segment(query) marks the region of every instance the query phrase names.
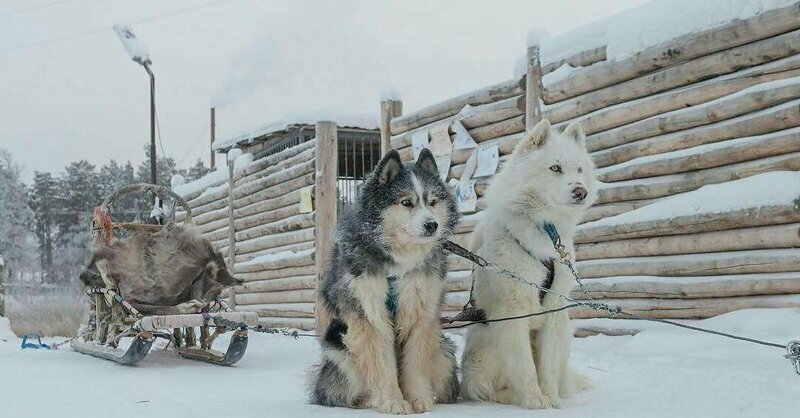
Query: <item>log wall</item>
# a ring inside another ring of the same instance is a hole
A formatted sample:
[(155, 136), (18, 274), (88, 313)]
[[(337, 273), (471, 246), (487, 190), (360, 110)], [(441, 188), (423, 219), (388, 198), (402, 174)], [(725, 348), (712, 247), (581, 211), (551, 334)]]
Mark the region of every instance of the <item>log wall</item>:
[[(566, 62), (579, 68), (552, 83), (543, 76), (541, 96), (528, 103), (543, 103), (540, 116), (561, 127), (572, 121), (582, 122), (601, 186), (598, 203), (590, 209), (577, 237), (577, 265), (594, 297), (661, 318), (703, 318), (743, 308), (800, 306), (800, 220), (800, 194), (793, 203), (778, 207), (762, 207), (757, 200), (735, 211), (650, 220), (646, 222), (603, 225), (606, 220), (711, 185), (724, 183), (769, 172), (800, 170), (800, 3), (653, 46), (623, 61), (607, 61), (604, 48), (587, 51), (558, 63), (541, 62), (541, 73), (550, 73)], [(526, 91), (539, 85), (525, 77), (502, 82), (398, 117), (389, 116), (390, 143), (407, 160), (412, 160), (411, 136), (448, 125), (454, 140), (458, 121), (478, 144), (498, 144), (500, 167), (525, 132), (527, 118), (539, 111), (526, 108)], [(448, 277), (446, 310), (458, 310), (467, 300), (470, 282), (470, 264), (453, 259)], [(454, 241), (465, 243), (480, 218), (484, 193), (489, 177), (476, 179), (477, 209), (464, 213)], [(448, 179), (459, 179), (472, 150), (454, 150)], [(592, 318), (602, 313), (575, 310), (575, 318)]]
[[(198, 229), (227, 259), (234, 275), (246, 282), (235, 288), (229, 299), (236, 310), (257, 312), (261, 323), (270, 326), (310, 329), (314, 327), (315, 303), (315, 215), (313, 206), (316, 140), (315, 139), (254, 161), (246, 167), (231, 171), (228, 179), (208, 186), (204, 189), (184, 196), (192, 208), (194, 223)], [(179, 213), (176, 218), (181, 221), (185, 216)]]

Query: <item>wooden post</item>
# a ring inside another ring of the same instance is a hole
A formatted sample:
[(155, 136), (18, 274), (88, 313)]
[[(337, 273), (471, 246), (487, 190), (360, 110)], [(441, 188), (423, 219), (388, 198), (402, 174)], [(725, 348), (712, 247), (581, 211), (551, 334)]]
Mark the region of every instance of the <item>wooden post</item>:
[[(228, 254), (228, 268), (229, 272), (233, 273), (235, 268), (236, 244), (235, 234), (236, 232), (235, 226), (234, 205), (235, 198), (234, 187), (234, 170), (235, 164), (229, 161), (228, 166), (229, 181), (228, 200), (228, 245), (229, 249)], [(234, 287), (231, 287), (228, 294), (229, 304), (230, 308), (235, 308), (236, 304), (236, 292)], [(212, 127), (213, 125), (213, 107), (212, 109)]]
[(541, 102), (543, 89), (542, 84), (542, 71), (539, 53), (539, 45), (533, 45), (528, 47), (527, 52), (526, 98), (525, 123), (526, 131), (530, 131), (542, 119)]
[(315, 314), (317, 333), (324, 334), (330, 319), (329, 313), (325, 309), (320, 297), (320, 289), (323, 278), (329, 263), (332, 250), (332, 241), (337, 218), (337, 179), (338, 157), (337, 125), (333, 122), (327, 121), (319, 121), (316, 126), (316, 135), (317, 141), (315, 153), (316, 166), (315, 185), (314, 191), (315, 195), (314, 203), (315, 209), (315, 256), (316, 278), (315, 283), (316, 295)]
[(211, 106), (210, 113), (210, 167), (213, 172), (215, 165), (215, 153), (213, 147), (215, 140), (216, 127), (215, 120), (215, 108)]
[(390, 124), (392, 119), (398, 117), (402, 116), (402, 101), (396, 100), (385, 100), (381, 102), (381, 156), (385, 155), (391, 148), (391, 131)]

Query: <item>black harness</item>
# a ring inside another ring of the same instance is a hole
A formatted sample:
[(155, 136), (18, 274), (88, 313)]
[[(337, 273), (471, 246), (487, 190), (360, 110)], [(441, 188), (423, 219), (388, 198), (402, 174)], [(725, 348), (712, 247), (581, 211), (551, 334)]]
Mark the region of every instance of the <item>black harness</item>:
[[(539, 298), (540, 302), (542, 304), (547, 293), (551, 288), (554, 282), (555, 270), (555, 262), (554, 258), (539, 258), (541, 263), (545, 268), (547, 273), (544, 281), (540, 284), (541, 288), (539, 292)], [(514, 239), (518, 246), (524, 250), (530, 257), (534, 259), (538, 258), (533, 255), (519, 240), (516, 236), (509, 231), (509, 235)]]

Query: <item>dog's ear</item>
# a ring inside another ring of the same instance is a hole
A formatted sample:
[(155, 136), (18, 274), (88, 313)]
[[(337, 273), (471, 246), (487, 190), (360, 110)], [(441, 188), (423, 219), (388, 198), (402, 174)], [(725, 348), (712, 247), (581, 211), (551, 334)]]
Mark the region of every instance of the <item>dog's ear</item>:
[(546, 118), (537, 123), (534, 127), (517, 146), (514, 151), (515, 154), (527, 152), (542, 146), (548, 141), (551, 135), (551, 127), (550, 123)]
[(431, 152), (428, 148), (422, 149), (418, 158), (415, 164), (416, 167), (433, 175), (438, 177), (439, 175), (438, 167), (435, 159)]
[(372, 176), (374, 181), (379, 184), (389, 184), (401, 171), (403, 169), (401, 160), (399, 154), (396, 150), (390, 150), (382, 159), (378, 164), (375, 169)]
[(585, 145), (585, 134), (580, 123), (574, 122), (568, 125), (563, 132), (563, 135), (575, 141), (581, 145)]

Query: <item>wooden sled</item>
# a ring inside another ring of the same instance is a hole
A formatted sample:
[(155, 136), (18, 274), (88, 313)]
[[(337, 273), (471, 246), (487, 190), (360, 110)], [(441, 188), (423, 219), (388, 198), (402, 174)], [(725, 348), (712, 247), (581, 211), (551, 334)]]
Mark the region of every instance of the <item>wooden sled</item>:
[[(258, 326), (257, 314), (250, 312), (233, 312), (222, 299), (212, 301), (197, 314), (166, 315), (144, 316), (115, 290), (109, 286), (92, 288), (85, 290), (90, 299), (90, 314), (88, 322), (70, 343), (71, 348), (78, 352), (125, 365), (136, 364), (147, 356), (156, 338), (166, 338), (181, 357), (219, 365), (230, 366), (238, 362), (244, 356), (248, 342), (247, 329), (234, 330), (227, 349), (224, 353), (211, 348), (217, 337), (227, 332), (228, 328), (214, 325), (214, 318), (220, 318), (249, 326)], [(94, 240), (103, 239), (107, 241), (114, 232), (120, 230), (138, 233), (157, 233), (163, 226), (137, 223), (113, 223), (110, 219), (111, 206), (115, 198), (122, 194), (136, 192), (150, 192), (162, 198), (169, 198), (186, 209), (186, 222), (191, 222), (191, 208), (181, 197), (164, 187), (147, 184), (136, 184), (121, 188), (105, 199), (101, 206), (96, 209), (92, 224), (92, 235)], [(130, 344), (123, 348), (128, 339)]]

